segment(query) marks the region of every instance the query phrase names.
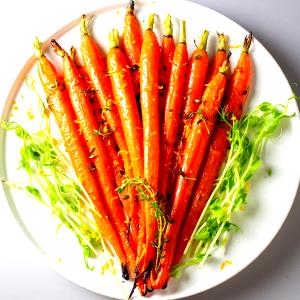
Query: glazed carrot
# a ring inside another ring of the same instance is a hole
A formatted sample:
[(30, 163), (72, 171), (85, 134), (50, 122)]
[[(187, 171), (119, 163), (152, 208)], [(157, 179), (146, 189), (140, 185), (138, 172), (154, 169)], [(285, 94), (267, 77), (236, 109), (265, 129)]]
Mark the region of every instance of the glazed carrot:
[(203, 101), (195, 115), (185, 148), (183, 150), (182, 161), (180, 161), (180, 173), (177, 177), (175, 189), (173, 196), (173, 204), (170, 216), (171, 222), (168, 226), (166, 231), (165, 238), (168, 242), (164, 244), (163, 254), (160, 264), (161, 267), (157, 277), (155, 288), (163, 288), (167, 282), (178, 240), (178, 236), (191, 195), (198, 174), (211, 136), (213, 131), (219, 108), (224, 92), (227, 78), (226, 74), (228, 67), (225, 61), (225, 63), (206, 88), (202, 98)]
[(222, 33), (217, 33), (218, 38), (218, 42), (217, 51), (212, 63), (209, 67), (206, 82), (209, 83), (210, 81), (217, 72), (227, 58), (227, 52), (226, 54), (227, 49), (227, 45), (226, 36)]
[[(158, 185), (160, 137), (158, 105), (158, 79), (159, 63), (158, 59), (160, 50), (157, 38), (153, 30), (154, 19), (154, 15), (150, 15), (147, 28), (144, 35), (144, 39), (141, 52), (140, 79), (141, 90), (140, 90), (142, 114), (143, 132), (144, 162), (144, 178), (154, 191), (158, 191)], [(157, 229), (157, 222), (155, 218), (155, 209), (152, 205), (153, 200), (145, 201), (146, 234), (146, 250), (142, 270), (144, 270), (150, 265), (154, 266), (155, 254), (156, 250), (153, 246)]]
[[(189, 209), (186, 217), (185, 218), (185, 224), (179, 237), (175, 256), (173, 261), (173, 265), (179, 262), (196, 225), (213, 189), (214, 185), (226, 156), (229, 145), (228, 137), (229, 125), (219, 120), (217, 123), (208, 152), (199, 177), (197, 181)], [(252, 38), (252, 33), (245, 37), (242, 53), (228, 84), (224, 98), (223, 110), (231, 122), (235, 119), (239, 120), (242, 114), (243, 108), (248, 96), (251, 83), (252, 68), (251, 65), (251, 58), (248, 52)]]
[(187, 73), (187, 77), (185, 93), (185, 100), (183, 110), (184, 134), (182, 135), (186, 138), (188, 134), (192, 121), (192, 117), (194, 113), (198, 110), (201, 99), (205, 86), (209, 62), (207, 52), (206, 53), (207, 42), (209, 31), (205, 30), (202, 35), (200, 43), (196, 50), (193, 53), (189, 61), (189, 65)]
[[(110, 129), (102, 113), (101, 109), (100, 104), (91, 85), (91, 82), (87, 73), (84, 67), (79, 64), (76, 59), (76, 49), (73, 47), (71, 47), (70, 52), (70, 56), (76, 65), (83, 84), (83, 90), (90, 102), (93, 110), (93, 114), (97, 121), (98, 129), (97, 133), (101, 137), (107, 151), (106, 151), (109, 156), (110, 165), (113, 166), (114, 180), (115, 185), (120, 186), (124, 177), (125, 172), (124, 168), (124, 164), (121, 157), (118, 153), (116, 145)], [(126, 213), (128, 214), (130, 210), (129, 205), (128, 205), (130, 201), (122, 201)], [(92, 158), (93, 153), (89, 154)]]
[[(110, 49), (107, 58), (107, 63), (112, 85), (113, 94), (116, 102), (124, 133), (126, 143), (128, 148), (129, 156), (138, 159), (141, 163), (143, 160), (142, 127), (135, 98), (134, 90), (129, 69), (126, 66), (126, 58), (125, 56), (119, 47), (119, 36), (117, 30), (113, 30), (110, 34)], [(138, 224), (138, 204), (135, 200), (130, 216), (134, 223), (134, 224)], [(142, 172), (137, 175), (142, 177)]]
[(109, 215), (114, 222), (113, 225), (114, 225), (125, 252), (128, 263), (130, 274), (133, 275), (135, 266), (136, 255), (132, 249), (136, 249), (136, 245), (131, 233), (128, 234), (124, 215), (120, 200), (113, 184), (113, 177), (111, 167), (108, 160), (106, 150), (101, 138), (97, 133), (98, 128), (96, 120), (93, 114), (91, 105), (87, 97), (82, 91), (84, 86), (78, 72), (76, 66), (70, 57), (59, 45), (55, 40), (51, 40), (51, 44), (54, 50), (63, 60), (63, 69), (65, 82), (69, 92), (69, 96), (77, 118), (77, 122), (79, 123), (81, 132), (82, 132), (90, 152), (94, 155), (91, 167), (91, 171), (95, 171), (95, 173), (99, 182), (106, 206), (107, 206)]
[(186, 82), (184, 97), (183, 111), (182, 115), (182, 119), (180, 123), (179, 134), (180, 139), (176, 143), (174, 160), (173, 165), (173, 171), (170, 175), (169, 186), (168, 190), (171, 191), (171, 187), (175, 185), (175, 178), (179, 171), (179, 155), (182, 151), (183, 146), (185, 143), (190, 131), (193, 118), (195, 113), (198, 109), (201, 102), (202, 96), (205, 86), (209, 62), (207, 52), (206, 53), (207, 41), (209, 32), (205, 30), (202, 35), (200, 43), (196, 50), (193, 53), (189, 61)]
[(163, 24), (163, 36), (160, 54), (159, 78), (159, 107), (160, 117), (162, 121), (163, 119), (165, 110), (168, 87), (174, 54), (175, 46), (173, 35), (173, 26), (170, 14), (168, 15), (165, 20)]
[(180, 26), (180, 34), (178, 43), (176, 46), (171, 70), (171, 74), (167, 94), (166, 104), (163, 123), (161, 146), (160, 181), (160, 185), (159, 193), (165, 201), (164, 202), (165, 206), (168, 206), (167, 195), (168, 186), (170, 170), (172, 169), (173, 156), (176, 139), (179, 127), (180, 115), (183, 99), (185, 78), (187, 69), (188, 57), (186, 42), (185, 21), (181, 21)]
[(99, 191), (99, 186), (95, 177), (95, 173), (92, 169), (93, 163), (89, 156), (88, 148), (86, 147), (83, 136), (79, 132), (79, 125), (75, 122), (76, 117), (70, 101), (67, 89), (63, 80), (58, 74), (51, 62), (47, 59), (42, 50), (40, 42), (37, 39), (34, 44), (35, 48), (35, 54), (37, 58), (37, 62), (39, 77), (44, 89), (49, 107), (53, 114), (60, 131), (67, 151), (71, 160), (73, 167), (78, 178), (86, 190), (89, 196), (93, 202), (99, 214), (95, 218), (103, 236), (106, 238), (113, 247), (122, 264), (123, 273), (123, 277), (128, 279), (128, 273), (126, 269), (126, 260), (115, 231), (112, 225), (103, 202), (102, 197)]
[[(136, 157), (129, 157), (128, 151), (121, 123), (116, 104), (114, 102), (113, 94), (110, 79), (108, 75), (107, 68), (106, 58), (98, 46), (96, 42), (90, 35), (87, 29), (86, 22), (86, 17), (84, 14), (81, 19), (81, 52), (83, 61), (87, 72), (91, 80), (92, 86), (95, 91), (103, 113), (110, 128), (113, 133), (116, 143), (120, 151), (119, 153), (123, 159), (126, 175), (131, 178), (135, 176), (143, 176), (143, 161), (141, 161)], [(137, 225), (131, 223), (131, 227)], [(131, 188), (128, 192), (132, 193)]]
[(139, 71), (140, 65), (140, 56), (142, 44), (142, 36), (139, 22), (134, 12), (134, 1), (130, 0), (128, 7), (127, 6), (124, 22), (124, 29), (123, 34), (121, 40), (121, 47), (127, 59), (128, 66), (130, 67), (134, 90), (136, 95), (139, 95), (140, 91), (140, 75)]

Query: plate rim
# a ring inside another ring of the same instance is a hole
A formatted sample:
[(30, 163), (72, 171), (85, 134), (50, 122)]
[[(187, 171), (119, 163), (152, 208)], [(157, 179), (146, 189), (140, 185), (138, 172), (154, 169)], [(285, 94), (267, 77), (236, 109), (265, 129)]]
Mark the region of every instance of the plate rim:
[[(282, 228), (288, 217), (294, 204), (297, 193), (299, 189), (300, 175), (299, 172), (298, 180), (298, 184), (292, 194), (293, 194), (292, 200), (280, 225), (260, 252), (259, 252), (243, 266), (234, 273), (220, 282), (214, 284), (203, 290), (197, 291), (185, 292), (184, 297), (187, 297), (208, 291), (222, 284), (235, 277), (241, 272), (246, 269), (265, 252)], [(26, 62), (21, 69), (10, 88), (8, 94), (2, 107), (1, 120), (6, 120), (8, 117), (13, 105), (13, 101), (14, 97), (18, 92), (20, 85), (23, 81), (25, 76), (34, 66), (36, 61), (33, 55)], [(34, 246), (38, 249), (42, 256), (46, 258), (47, 254), (34, 239), (30, 234), (25, 225), (20, 218), (17, 211), (9, 188), (1, 181), (1, 190), (2, 190), (9, 208), (11, 215), (23, 232), (29, 239)], [(204, 5), (187, 0), (167, 0), (162, 4), (159, 0), (149, 1), (141, 0), (136, 1), (138, 5), (146, 5), (152, 3), (156, 3), (156, 5), (164, 5), (168, 2), (172, 3), (176, 2), (180, 4), (184, 4), (193, 7), (200, 7), (216, 15), (225, 19), (246, 32), (248, 32), (245, 27), (223, 14)], [(95, 2), (90, 6), (98, 8), (91, 10), (88, 14), (97, 14), (118, 8), (123, 8), (127, 3), (121, 3), (116, 0), (111, 0), (109, 4)], [(63, 26), (44, 41), (47, 48), (52, 38), (56, 38), (57, 39), (78, 24), (79, 20), (76, 18)], [(282, 74), (286, 84), (289, 88), (292, 96), (294, 93), (287, 78), (280, 65), (264, 45), (255, 37), (255, 42), (270, 56), (272, 63), (278, 67)], [(51, 261), (47, 260), (47, 265), (49, 266), (59, 274), (69, 281), (85, 289), (104, 296), (112, 298), (112, 296), (108, 294), (95, 291), (88, 288), (76, 281), (70, 279), (61, 271), (52, 264)], [(0, 127), (0, 157), (5, 158), (6, 154), (5, 148), (6, 132)], [(0, 178), (6, 175), (6, 163), (4, 159), (4, 164), (0, 164)], [(299, 115), (299, 109), (295, 100), (293, 98), (292, 102), (297, 115)], [(182, 297), (176, 296), (169, 296), (169, 299), (181, 299)], [(298, 118), (298, 124), (300, 124), (300, 119)], [(160, 297), (160, 295), (155, 295), (155, 297)]]

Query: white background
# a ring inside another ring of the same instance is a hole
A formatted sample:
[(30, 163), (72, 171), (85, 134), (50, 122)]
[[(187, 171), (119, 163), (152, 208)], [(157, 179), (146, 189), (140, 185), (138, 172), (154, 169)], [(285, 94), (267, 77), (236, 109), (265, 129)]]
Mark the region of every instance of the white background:
[[(0, 299), (6, 300), (27, 299), (34, 300), (67, 299), (78, 300), (107, 299), (83, 289), (69, 282), (53, 271), (47, 266), (43, 258), (23, 234), (14, 220), (9, 213), (5, 199), (0, 199)], [(299, 237), (300, 195), (299, 190), (295, 203), (289, 216), (276, 238), (263, 254), (251, 265), (239, 275), (222, 285), (204, 293), (201, 298), (207, 300), (222, 298), (222, 300), (240, 300), (299, 299), (300, 289), (299, 281), (300, 275), (300, 241)], [(100, 7), (102, 0), (94, 1), (90, 0), (64, 1), (53, 0), (49, 1), (38, 1), (28, 0), (24, 1), (10, 0), (0, 2), (0, 31), (1, 35), (0, 50), (1, 63), (0, 68), (0, 107), (2, 107), (10, 87), (27, 58), (32, 54), (32, 46), (31, 42), (36, 35), (43, 40), (69, 21), (88, 11), (98, 2)], [(197, 2), (221, 12), (249, 30), (253, 31), (255, 36), (265, 45), (281, 66), (296, 93), (300, 95), (300, 56), (299, 45), (300, 37), (299, 18), (300, 4), (299, 0), (278, 0), (268, 1), (254, 0), (250, 1), (228, 0), (197, 0)], [(200, 295), (189, 298), (194, 299), (200, 299)]]

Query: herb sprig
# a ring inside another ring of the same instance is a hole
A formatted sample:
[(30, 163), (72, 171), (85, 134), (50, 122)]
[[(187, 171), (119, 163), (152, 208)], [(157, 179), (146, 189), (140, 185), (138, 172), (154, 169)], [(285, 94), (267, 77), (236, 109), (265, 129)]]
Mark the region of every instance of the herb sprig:
[(156, 271), (159, 267), (160, 259), (162, 257), (162, 253), (163, 243), (167, 241), (164, 240), (164, 233), (167, 227), (168, 221), (163, 211), (161, 201), (158, 200), (158, 195), (149, 184), (146, 180), (140, 177), (128, 178), (128, 177), (123, 180), (122, 184), (115, 190), (121, 195), (129, 186), (136, 188), (137, 194), (141, 201), (151, 201), (151, 207), (154, 208), (154, 215), (157, 221), (158, 228), (156, 234), (156, 240), (152, 242), (152, 246), (157, 249), (155, 267)]

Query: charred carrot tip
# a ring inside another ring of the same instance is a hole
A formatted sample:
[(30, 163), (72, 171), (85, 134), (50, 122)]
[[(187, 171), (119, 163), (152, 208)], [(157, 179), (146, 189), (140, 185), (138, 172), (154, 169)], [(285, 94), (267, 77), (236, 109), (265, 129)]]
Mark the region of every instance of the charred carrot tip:
[(113, 29), (109, 34), (109, 38), (110, 48), (115, 48), (119, 47), (119, 33), (117, 29)]
[(201, 50), (205, 50), (207, 46), (208, 34), (209, 36), (209, 31), (205, 30), (204, 31), (201, 37), (200, 44), (199, 42), (199, 47), (197, 47)]
[(81, 36), (88, 35), (89, 35), (89, 33), (87, 27), (87, 18), (85, 14), (84, 13), (81, 17), (80, 24), (80, 28)]
[(70, 56), (73, 62), (74, 60), (75, 62), (76, 56), (76, 50), (74, 46), (71, 46), (70, 51)]
[(243, 49), (242, 51), (245, 53), (248, 53), (249, 49), (253, 39), (253, 35), (251, 31), (245, 38), (244, 40)]
[(34, 48), (34, 54), (36, 58), (42, 57), (44, 54), (42, 49), (42, 45), (38, 38), (36, 37), (33, 44)]
[(227, 40), (225, 35), (223, 34), (225, 33), (217, 33), (218, 39), (218, 51), (226, 51), (227, 49)]
[(163, 24), (163, 32), (164, 36), (171, 36), (169, 37), (173, 36), (173, 25), (172, 20), (170, 15), (167, 15), (167, 16)]
[(186, 43), (186, 22), (185, 20), (181, 20), (180, 25), (179, 39), (179, 43)]
[(62, 57), (66, 55), (66, 51), (55, 41), (57, 40), (52, 39), (51, 41), (51, 45), (56, 54), (57, 54)]
[(155, 14), (151, 14), (148, 19), (147, 28), (147, 30), (153, 30), (153, 29)]
[(130, 0), (128, 5), (127, 8), (127, 12), (129, 13), (133, 13), (134, 12), (134, 8), (135, 4), (134, 0)]

